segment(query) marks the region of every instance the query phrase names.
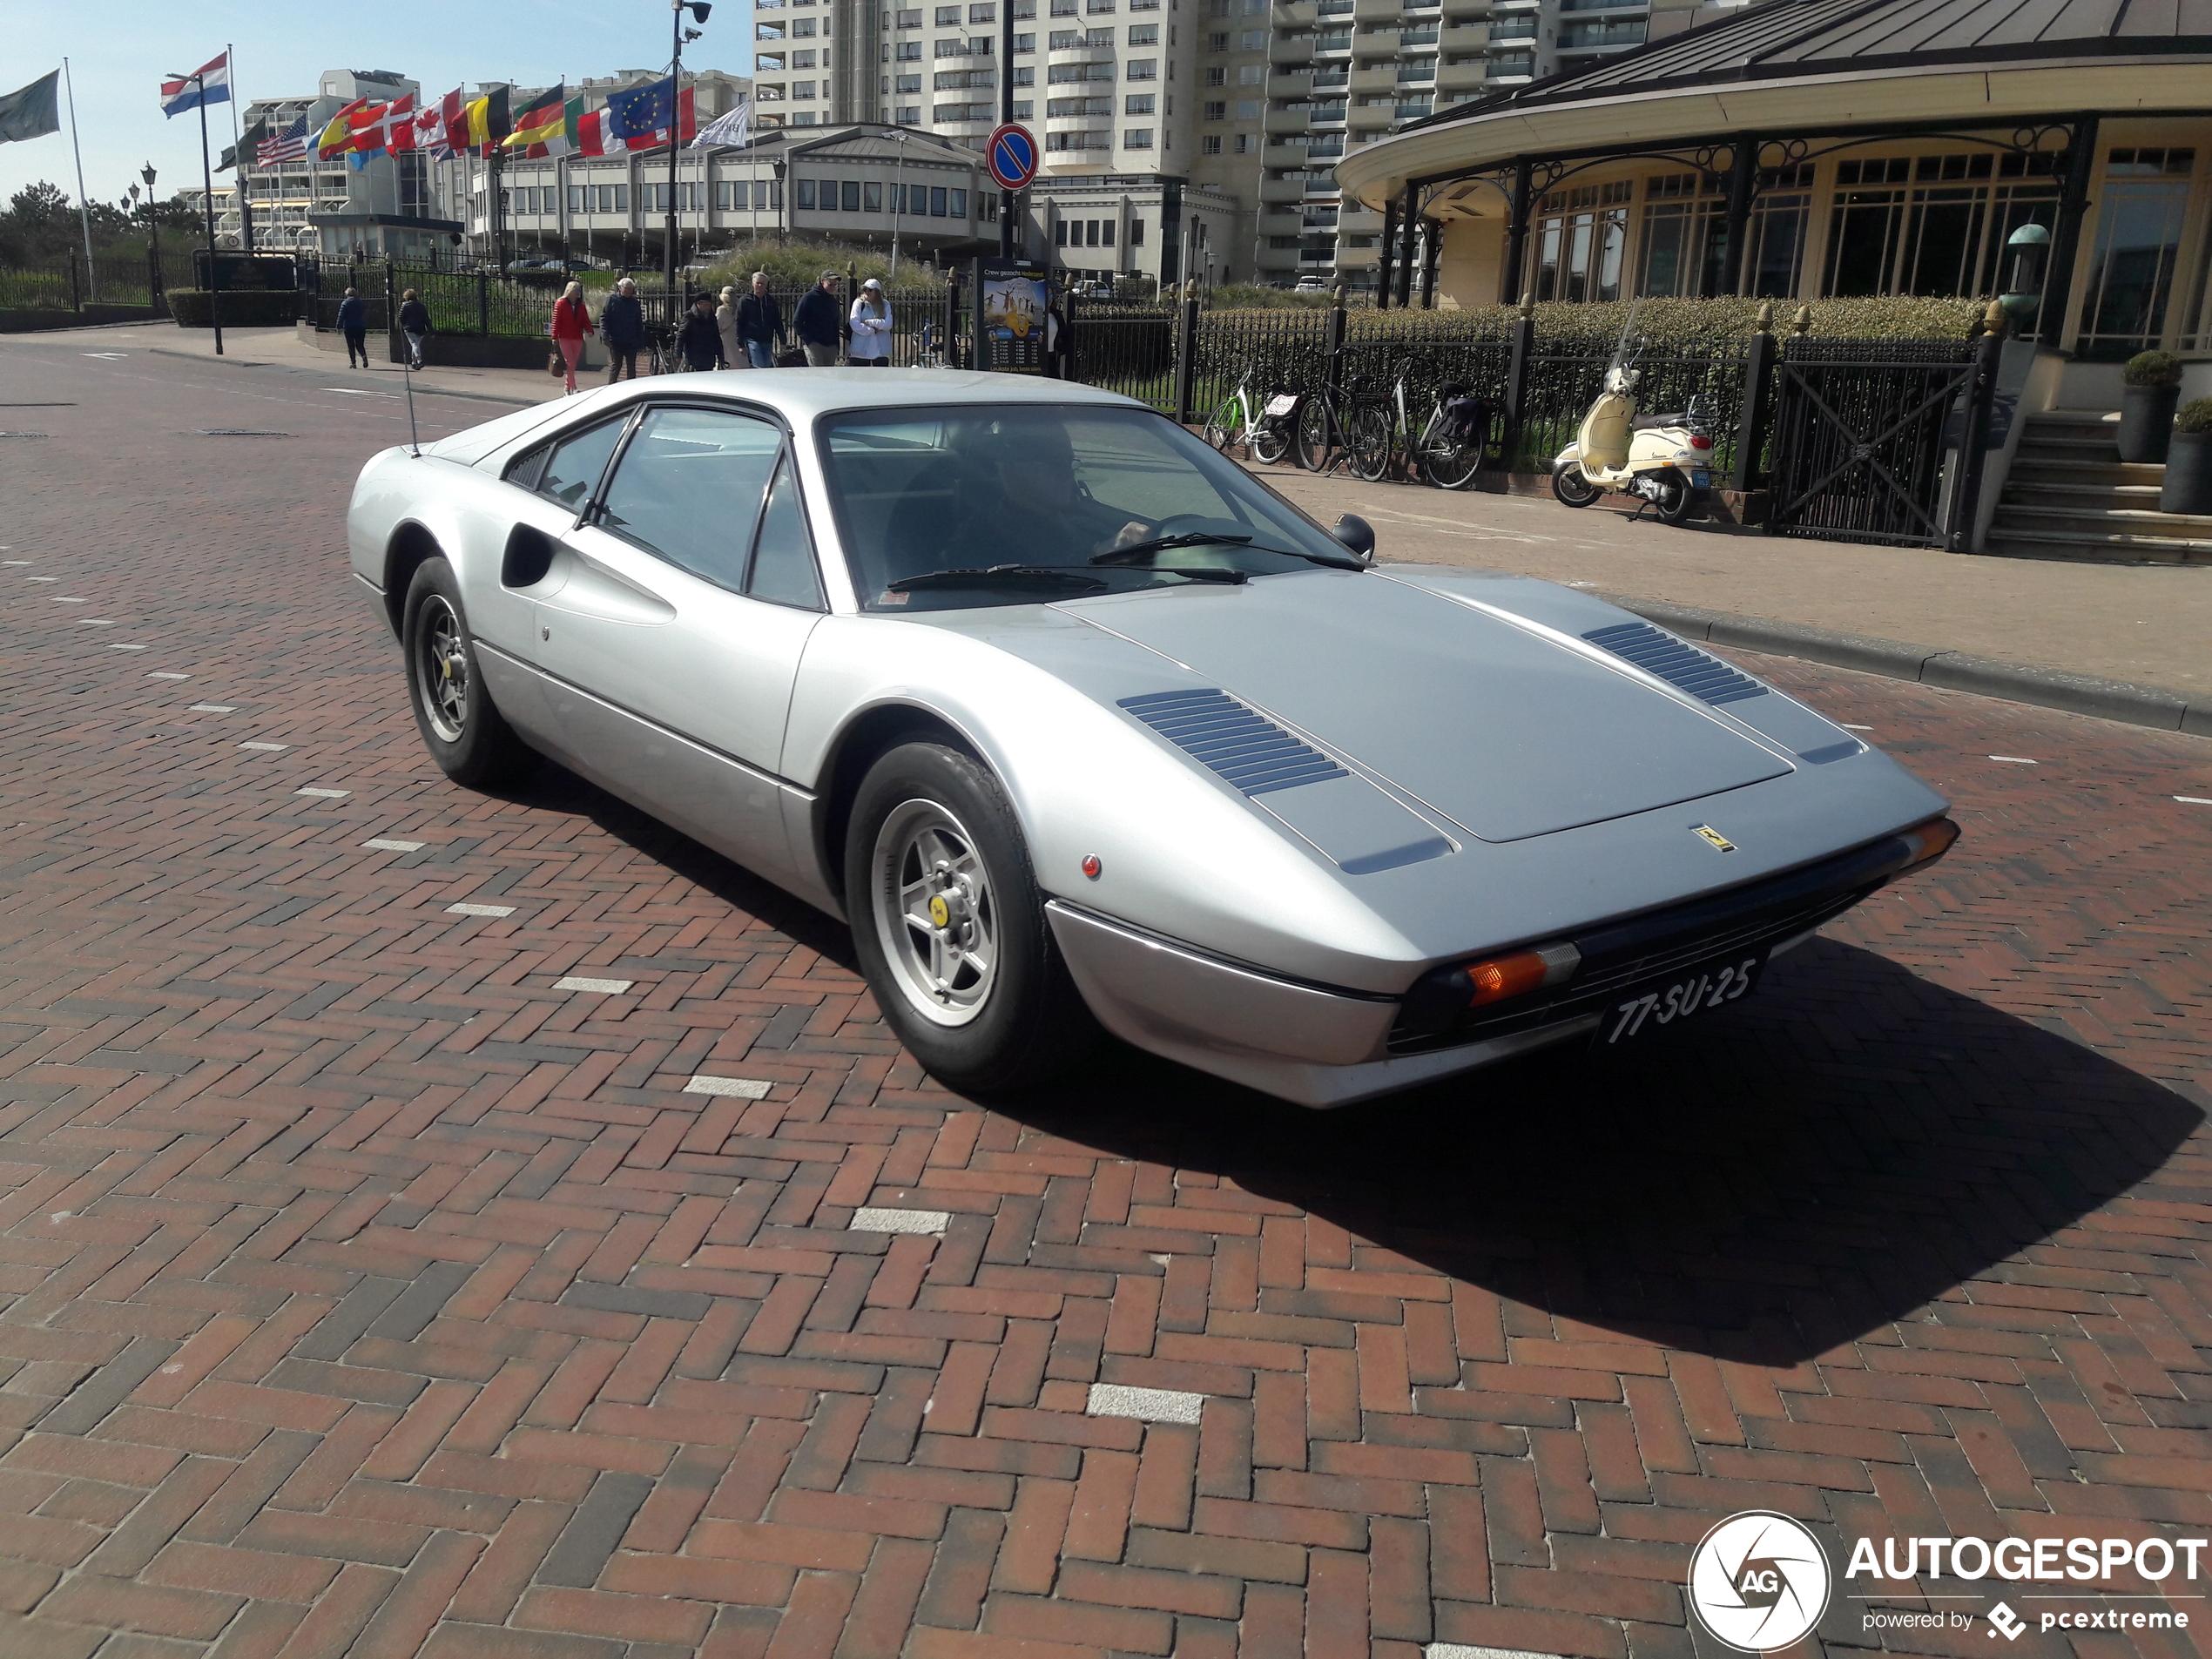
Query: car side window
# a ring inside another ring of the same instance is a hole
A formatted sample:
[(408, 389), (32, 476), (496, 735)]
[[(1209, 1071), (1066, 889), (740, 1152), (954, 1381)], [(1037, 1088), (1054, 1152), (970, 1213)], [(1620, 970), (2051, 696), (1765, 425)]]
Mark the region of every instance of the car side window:
[(824, 603), (813, 548), (790, 455), (786, 451), (777, 469), (762, 518), (746, 585), (748, 594), (759, 599), (801, 609), (822, 610)]
[(627, 423), (622, 417), (603, 422), (556, 443), (535, 486), (537, 492), (571, 509), (582, 509), (598, 482)]
[(625, 450), (604, 493), (599, 524), (695, 575), (733, 591), (742, 591), (747, 554), (783, 442), (781, 431), (767, 421), (729, 412), (685, 408), (658, 408), (649, 412)]
[(509, 464), (503, 475), (506, 481), (527, 490), (535, 490), (544, 462), (552, 447), (550, 443), (542, 443), (527, 451)]

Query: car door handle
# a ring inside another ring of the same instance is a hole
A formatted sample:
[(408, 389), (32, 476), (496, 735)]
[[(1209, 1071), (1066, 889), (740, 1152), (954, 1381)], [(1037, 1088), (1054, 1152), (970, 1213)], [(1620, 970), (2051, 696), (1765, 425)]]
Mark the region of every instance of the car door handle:
[(665, 599), (563, 543), (556, 546), (546, 576), (527, 590), (545, 609), (637, 625), (663, 625), (673, 621), (678, 612)]

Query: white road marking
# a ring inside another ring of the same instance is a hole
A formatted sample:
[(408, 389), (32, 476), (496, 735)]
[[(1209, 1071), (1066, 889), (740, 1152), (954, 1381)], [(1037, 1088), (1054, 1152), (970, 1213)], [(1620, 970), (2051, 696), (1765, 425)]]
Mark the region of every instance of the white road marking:
[(51, 583), (59, 582), (60, 578), (44, 576), (32, 576), (24, 578), (28, 581), (37, 583)]
[(188, 674), (176, 671), (155, 671), (148, 673), (147, 677), (169, 680), (183, 680), (192, 677)]
[(2033, 765), (2040, 764), (2032, 759), (1991, 754), (1987, 758), (1994, 761), (2007, 764), (2014, 764)]
[(765, 1081), (695, 1074), (682, 1092), (752, 1099), (765, 1098), (772, 1085)]
[(282, 744), (257, 741), (240, 742), (237, 746), (242, 750), (271, 752), (286, 751), (290, 745)]
[(361, 845), (367, 848), (401, 853), (412, 853), (422, 849), (427, 844), (420, 841), (379, 838), (367, 840)]
[(31, 564), (33, 561), (24, 560), (6, 560), (0, 562), (0, 566), (11, 567), (24, 567)]
[(867, 1232), (943, 1235), (950, 1221), (949, 1212), (916, 1210), (865, 1207), (856, 1209), (847, 1230)]
[(79, 625), (96, 627), (111, 626), (115, 624), (112, 619), (85, 617), (79, 619)]
[(603, 995), (618, 995), (631, 989), (634, 981), (577, 976), (569, 976), (556, 981), (554, 988), (570, 992), (586, 992)]
[(515, 907), (468, 903), (451, 904), (444, 907), (447, 914), (496, 918), (506, 917), (514, 914)]
[(1088, 1414), (1138, 1419), (1148, 1421), (1196, 1425), (1199, 1423), (1204, 1396), (1195, 1393), (1100, 1383), (1090, 1385), (1086, 1409)]
[(80, 354), (91, 358), (105, 360), (122, 360), (127, 354), (118, 352), (84, 352)]
[(375, 397), (397, 400), (399, 395), (373, 390), (347, 388), (323, 388), (325, 391), (347, 395)]
[(347, 790), (316, 787), (303, 787), (295, 791), (296, 795), (321, 799), (337, 799), (348, 797), (352, 792)]
[(1559, 1659), (1556, 1656), (1532, 1650), (1523, 1650), (1448, 1642), (1432, 1642), (1423, 1648), (1423, 1659)]
[(192, 711), (222, 712), (229, 712), (235, 711), (235, 705), (223, 705), (206, 703), (202, 703), (190, 705)]
[(2172, 798), (2176, 801), (2185, 804), (2195, 804), (2212, 806), (2212, 799), (2177, 795)]
[(82, 604), (90, 602), (85, 598), (75, 597), (55, 597), (51, 599), (51, 603), (71, 604)]
[(148, 648), (142, 644), (130, 644), (111, 642), (107, 644), (108, 649), (130, 651), (142, 651)]
[(1844, 729), (1854, 731), (1868, 731), (1874, 729), (1868, 725), (1848, 723), (1840, 723)]

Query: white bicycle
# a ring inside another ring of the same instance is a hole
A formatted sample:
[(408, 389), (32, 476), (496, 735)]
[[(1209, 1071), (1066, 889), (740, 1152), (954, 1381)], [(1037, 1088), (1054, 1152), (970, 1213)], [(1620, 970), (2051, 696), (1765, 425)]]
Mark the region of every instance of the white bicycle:
[(1281, 461), (1289, 451), (1298, 400), (1297, 393), (1282, 393), (1257, 406), (1249, 392), (1247, 375), (1212, 414), (1203, 430), (1204, 442), (1235, 459), (1239, 449), (1252, 461), (1271, 465)]

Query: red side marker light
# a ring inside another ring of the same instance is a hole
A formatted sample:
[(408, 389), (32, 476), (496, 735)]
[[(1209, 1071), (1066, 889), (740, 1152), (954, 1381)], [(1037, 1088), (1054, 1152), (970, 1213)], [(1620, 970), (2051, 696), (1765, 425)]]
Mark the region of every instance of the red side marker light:
[(1096, 854), (1084, 855), (1080, 867), (1083, 874), (1088, 878), (1094, 880), (1099, 879), (1103, 870), (1102, 862)]

